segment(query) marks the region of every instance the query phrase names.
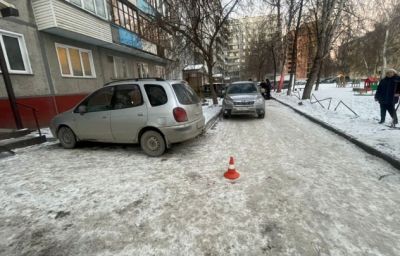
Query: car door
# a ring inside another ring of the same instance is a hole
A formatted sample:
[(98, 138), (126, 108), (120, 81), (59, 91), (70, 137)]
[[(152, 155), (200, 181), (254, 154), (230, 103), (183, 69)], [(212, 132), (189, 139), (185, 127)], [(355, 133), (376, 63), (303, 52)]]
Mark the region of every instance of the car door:
[[(110, 121), (111, 109), (111, 104), (114, 91), (114, 87), (109, 86), (101, 89), (95, 92), (91, 95), (79, 105), (75, 111), (76, 112), (75, 116), (76, 132), (78, 136), (81, 140), (87, 140), (107, 142), (112, 142), (113, 138), (111, 132)], [(84, 112), (80, 114), (78, 110), (80, 106), (84, 106), (87, 110)]]
[(138, 85), (134, 84), (125, 84), (123, 85), (117, 85), (116, 87), (113, 105), (113, 111), (111, 111), (111, 128), (112, 134), (116, 142), (125, 143), (134, 143), (138, 142), (137, 136), (139, 132), (146, 124), (148, 118), (146, 105), (143, 100), (143, 95)]

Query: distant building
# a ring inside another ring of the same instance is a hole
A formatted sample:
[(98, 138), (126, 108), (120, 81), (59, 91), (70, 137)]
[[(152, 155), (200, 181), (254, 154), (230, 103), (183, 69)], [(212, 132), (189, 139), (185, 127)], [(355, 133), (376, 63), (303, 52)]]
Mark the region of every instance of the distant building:
[(227, 71), (226, 74), (230, 79), (231, 81), (244, 80), (242, 79), (248, 80), (243, 71), (243, 66), (246, 61), (246, 56), (250, 53), (252, 41), (257, 38), (261, 30), (268, 30), (264, 32), (267, 40), (271, 39), (271, 36), (274, 30), (274, 19), (269, 16), (256, 16), (254, 17), (247, 17), (236, 19), (230, 19), (228, 27), (229, 33), (228, 48), (225, 53), (227, 61), (226, 67)]
[[(100, 87), (105, 83), (113, 80), (134, 77), (166, 77), (166, 66), (169, 61), (168, 49), (172, 47), (170, 43), (170, 35), (152, 23), (149, 17), (155, 14), (160, 15), (169, 15), (169, 5), (167, 1), (159, 0), (22, 0), (12, 2), (19, 11), (19, 17), (1, 19), (0, 26), (0, 43), (5, 52), (7, 65), (10, 71), (13, 88), (19, 103), (34, 107), (38, 112), (39, 121), (42, 126), (47, 125), (53, 116), (72, 107), (89, 93)], [(14, 123), (3, 82), (0, 78), (0, 128), (14, 127)], [(34, 121), (30, 110), (23, 107), (19, 107), (24, 127), (34, 127)]]
[[(313, 29), (312, 24), (305, 24), (300, 27), (298, 35), (297, 54), (296, 79), (299, 80), (306, 80), (311, 70), (313, 59), (316, 49), (316, 37)], [(287, 34), (288, 40), (288, 47), (286, 61), (285, 69), (285, 73), (289, 74), (292, 73), (293, 67), (292, 59), (291, 59), (295, 33), (295, 31), (291, 31)]]

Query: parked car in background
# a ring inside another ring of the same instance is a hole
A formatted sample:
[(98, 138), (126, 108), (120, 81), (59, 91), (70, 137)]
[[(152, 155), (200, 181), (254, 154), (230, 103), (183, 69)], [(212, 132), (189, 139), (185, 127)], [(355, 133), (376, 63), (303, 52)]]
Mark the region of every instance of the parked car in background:
[[(227, 84), (221, 83), (213, 83), (214, 89), (217, 95), (217, 97), (222, 97), (223, 93), (221, 92), (225, 89), (226, 85)], [(204, 96), (207, 97), (211, 97), (211, 89), (209, 84), (204, 84)]]
[(306, 85), (306, 82), (308, 81), (304, 80), (296, 80), (295, 85), (297, 86), (301, 86)]
[(166, 81), (159, 79), (133, 79), (113, 82), (92, 93), (72, 109), (58, 115), (52, 120), (50, 128), (54, 136), (58, 138), (64, 148), (74, 148), (78, 141), (93, 141), (117, 143), (139, 143), (144, 152), (151, 156), (159, 156), (174, 143), (181, 142), (198, 136), (203, 130), (205, 126), (205, 120), (199, 98), (189, 85), (183, 81)]
[(223, 115), (226, 119), (232, 115), (241, 115), (245, 114), (256, 115), (260, 118), (264, 118), (265, 114), (265, 98), (261, 95), (260, 88), (252, 82), (248, 81), (239, 81), (231, 84), (227, 87), (224, 95), (223, 104)]
[(336, 83), (337, 78), (335, 77), (330, 77), (328, 78), (324, 78), (320, 80), (320, 83)]

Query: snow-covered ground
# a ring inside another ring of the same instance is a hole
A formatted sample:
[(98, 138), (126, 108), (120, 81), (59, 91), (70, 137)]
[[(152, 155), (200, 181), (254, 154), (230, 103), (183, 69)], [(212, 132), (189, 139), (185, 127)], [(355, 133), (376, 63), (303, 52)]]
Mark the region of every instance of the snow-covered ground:
[[(378, 124), (380, 117), (380, 111), (379, 104), (374, 100), (374, 96), (369, 92), (367, 96), (354, 93), (351, 87), (342, 88), (338, 88), (333, 84), (322, 84), (319, 90), (313, 92), (317, 99), (320, 100), (331, 97), (332, 99), (330, 108), (328, 111), (329, 101), (323, 101), (324, 109), (317, 103), (311, 104), (309, 100), (302, 101), (303, 105), (299, 105), (300, 100), (294, 96), (286, 96), (286, 90), (279, 94), (273, 92), (273, 96), (282, 101), (289, 104), (297, 109), (329, 124), (367, 144), (400, 160), (400, 130), (388, 128), (392, 120), (388, 112), (386, 118), (386, 124)], [(355, 112), (358, 116), (355, 115), (342, 104), (338, 106), (336, 111), (333, 111), (341, 100)], [(315, 103), (315, 97), (311, 100)]]
[[(0, 160), (0, 255), (226, 255), (375, 255), (400, 256), (400, 178), (398, 172), (385, 162), (365, 153), (357, 147), (307, 120), (275, 101), (268, 101), (266, 118), (237, 117), (221, 121), (204, 135), (190, 141), (176, 145), (160, 158), (146, 157), (137, 146), (94, 144), (87, 144), (73, 150), (64, 150), (56, 141), (16, 150), (16, 155)], [(231, 155), (235, 157), (237, 170), (241, 173), (241, 178), (233, 183), (222, 178)]]

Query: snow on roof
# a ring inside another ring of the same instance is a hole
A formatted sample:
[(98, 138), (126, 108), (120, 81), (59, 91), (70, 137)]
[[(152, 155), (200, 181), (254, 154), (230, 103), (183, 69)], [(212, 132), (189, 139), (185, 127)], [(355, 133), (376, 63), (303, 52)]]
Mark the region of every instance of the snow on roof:
[(206, 67), (202, 64), (196, 64), (192, 65), (187, 65), (186, 68), (185, 66), (183, 70), (199, 70), (203, 68), (204, 68)]

